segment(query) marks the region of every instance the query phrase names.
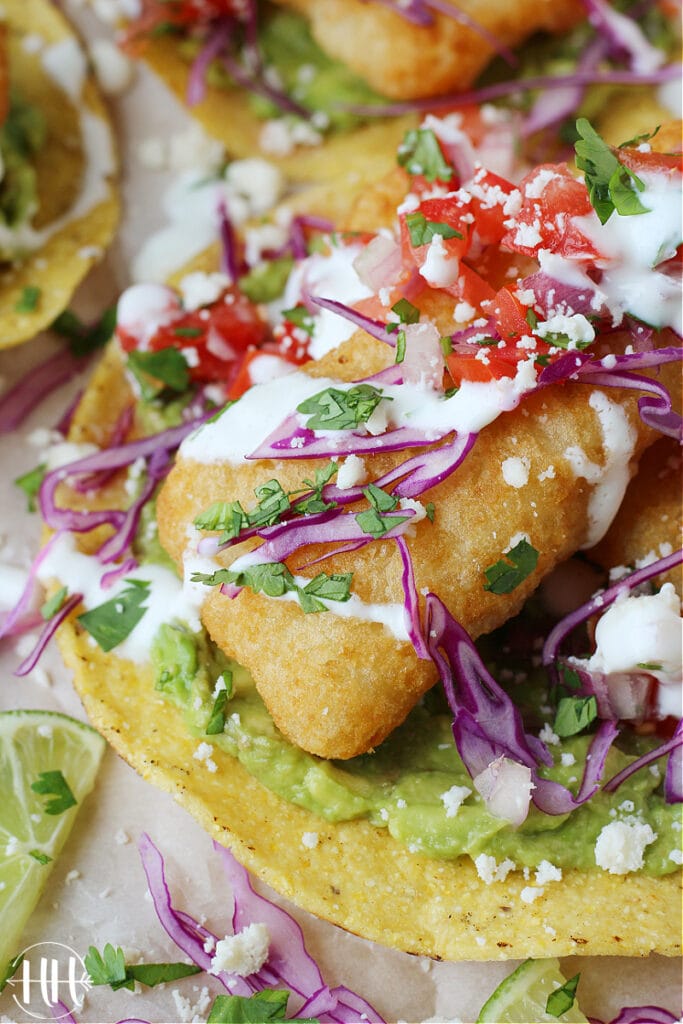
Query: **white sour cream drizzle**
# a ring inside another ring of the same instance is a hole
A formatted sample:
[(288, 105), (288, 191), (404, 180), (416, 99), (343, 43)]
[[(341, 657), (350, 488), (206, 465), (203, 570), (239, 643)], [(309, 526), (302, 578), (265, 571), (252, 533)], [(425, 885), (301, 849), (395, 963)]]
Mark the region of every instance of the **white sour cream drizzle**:
[(680, 602), (672, 584), (667, 582), (656, 595), (629, 595), (617, 600), (598, 621), (595, 636), (597, 648), (585, 667), (590, 671), (605, 673), (616, 685), (621, 675), (642, 672), (642, 665), (660, 666), (646, 670), (660, 682), (657, 694), (657, 710), (659, 715), (680, 717), (683, 712), (683, 621), (680, 610)]
[(80, 137), (84, 163), (80, 192), (70, 209), (40, 230), (35, 230), (27, 223), (11, 229), (0, 224), (0, 248), (22, 252), (31, 252), (40, 248), (66, 225), (76, 221), (109, 197), (110, 191), (109, 180), (117, 169), (110, 130), (104, 119), (88, 110), (83, 99), (83, 91), (86, 81), (87, 61), (76, 39), (67, 38), (41, 48), (41, 61), (46, 74), (69, 98), (77, 108), (79, 117)]
[[(306, 294), (338, 301), (350, 306), (372, 295), (370, 289), (362, 283), (353, 265), (353, 261), (365, 248), (361, 244), (346, 245), (332, 245), (329, 253), (312, 255), (297, 265), (290, 276), (282, 299), (277, 303), (280, 309), (288, 309), (304, 301)], [(358, 329), (351, 321), (331, 311), (323, 309), (314, 316), (314, 328), (309, 349), (312, 358), (318, 359), (348, 339)]]
[(655, 265), (673, 256), (683, 237), (682, 224), (683, 211), (680, 176), (653, 171), (638, 173), (646, 188), (637, 195), (647, 212), (625, 217), (615, 212), (603, 226), (594, 212), (573, 219), (579, 230), (593, 242), (596, 248), (606, 258), (595, 261), (604, 271), (599, 287), (590, 283), (575, 262), (542, 250), (539, 254), (540, 268), (562, 283), (569, 285), (588, 285), (588, 295), (595, 291), (610, 310), (616, 326), (627, 312), (657, 328), (671, 326), (680, 333), (683, 329), (683, 313), (678, 282), (654, 269)]
[[(249, 389), (238, 402), (226, 409), (218, 419), (206, 424), (184, 441), (180, 449), (180, 456), (205, 464), (218, 463), (241, 464), (285, 419), (305, 399), (330, 387), (347, 391), (354, 385), (327, 378), (315, 378), (297, 371), (287, 375), (285, 387), (281, 378)], [(414, 385), (383, 385), (381, 390), (388, 401), (381, 401), (377, 409), (386, 413), (388, 424), (394, 427), (410, 427), (422, 432), (426, 442), (453, 430), (463, 433), (477, 432), (492, 422), (503, 412), (515, 409), (524, 394), (535, 386), (537, 376), (532, 360), (519, 364), (517, 376), (488, 382), (463, 382), (457, 393), (447, 400), (440, 392)], [(317, 435), (338, 438), (340, 453), (347, 442), (344, 431), (317, 432)], [(307, 417), (301, 416), (302, 426)]]
[[(158, 630), (162, 624), (174, 621), (184, 622), (194, 632), (201, 628), (198, 611), (204, 595), (184, 586), (172, 571), (164, 567), (148, 563), (127, 573), (125, 579), (145, 581), (151, 584), (148, 598), (144, 601), (145, 613), (131, 632), (116, 648), (116, 655), (142, 664), (149, 661), (150, 648)], [(122, 579), (107, 589), (101, 587), (100, 580), (105, 570), (97, 560), (77, 550), (72, 535), (64, 534), (53, 542), (53, 546), (40, 566), (38, 577), (43, 583), (55, 578), (68, 586), (71, 593), (83, 593), (83, 605), (88, 611), (115, 598), (128, 586)]]
[(588, 520), (588, 533), (583, 548), (590, 548), (603, 537), (610, 525), (620, 505), (631, 476), (630, 462), (634, 452), (637, 435), (622, 407), (608, 398), (604, 392), (596, 390), (591, 393), (588, 402), (597, 415), (602, 429), (605, 453), (605, 464), (601, 466), (591, 462), (581, 448), (570, 446), (564, 451), (564, 457), (571, 465), (576, 476), (584, 478), (593, 488), (589, 500), (587, 512)]

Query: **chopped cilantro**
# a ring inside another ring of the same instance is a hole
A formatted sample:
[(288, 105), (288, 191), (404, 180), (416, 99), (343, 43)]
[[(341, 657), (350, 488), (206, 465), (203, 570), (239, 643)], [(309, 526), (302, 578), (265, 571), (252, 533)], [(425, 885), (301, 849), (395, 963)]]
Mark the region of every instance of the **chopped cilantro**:
[(110, 307), (103, 312), (101, 319), (92, 325), (85, 325), (72, 310), (66, 309), (59, 315), (51, 325), (51, 330), (69, 341), (69, 348), (75, 356), (82, 357), (102, 347), (110, 340), (116, 325), (116, 307)]
[(642, 663), (637, 663), (637, 667), (646, 671), (662, 671), (663, 667), (661, 663), (649, 662)]
[(38, 849), (34, 849), (29, 851), (29, 855), (42, 865), (45, 865), (51, 862), (53, 858)]
[(175, 328), (173, 332), (175, 336), (183, 338), (195, 339), (201, 337), (204, 332), (202, 328), (198, 327), (187, 326), (187, 327), (180, 326)]
[(367, 488), (363, 488), (363, 494), (370, 503), (371, 508), (356, 514), (355, 518), (364, 533), (368, 534), (377, 539), (393, 528), (407, 521), (411, 516), (401, 516), (391, 517), (386, 514), (393, 511), (398, 507), (398, 499), (371, 483)]
[(127, 366), (139, 384), (144, 400), (150, 401), (158, 397), (163, 389), (162, 385), (174, 392), (181, 393), (189, 389), (190, 377), (187, 361), (180, 350), (173, 346), (153, 352), (133, 351), (128, 354)]
[(18, 313), (27, 313), (34, 312), (38, 305), (42, 293), (40, 287), (33, 285), (28, 285), (23, 288), (20, 297), (15, 304), (14, 311)]
[(536, 328), (538, 323), (538, 318), (535, 312), (532, 308), (528, 308), (526, 312), (525, 317), (527, 323), (532, 329), (532, 330)]
[(304, 331), (309, 337), (313, 334), (314, 328), (314, 321), (312, 316), (306, 306), (300, 304), (296, 306), (282, 311), (283, 319)]
[(646, 132), (638, 135), (624, 142), (619, 144), (619, 149), (636, 147), (645, 142), (649, 141), (657, 135), (662, 125), (658, 125), (652, 132)]
[(578, 672), (566, 665), (560, 665), (560, 673), (562, 677), (563, 684), (570, 690), (578, 690), (581, 686), (581, 679)]
[(507, 594), (511, 592), (529, 576), (535, 569), (538, 561), (539, 553), (527, 540), (523, 538), (497, 562), (484, 570), (487, 581), (484, 585), (484, 589), (498, 595)]
[(252, 269), (239, 279), (239, 287), (242, 293), (254, 302), (261, 303), (271, 302), (278, 298), (283, 292), (293, 266), (293, 259), (288, 256), (265, 262)]
[(406, 352), (406, 336), (405, 331), (399, 331), (396, 338), (395, 363), (399, 364), (404, 361)]
[(63, 586), (57, 591), (41, 606), (40, 611), (42, 618), (46, 621), (50, 620), (61, 608), (67, 595), (67, 587)]
[(272, 1021), (290, 1021), (294, 1024), (319, 1024), (317, 1018), (286, 1018), (286, 1012), (290, 992), (286, 990), (263, 989), (251, 996), (221, 995), (216, 996), (207, 1019), (207, 1024), (267, 1024)]
[(34, 793), (53, 798), (46, 801), (44, 811), (48, 815), (58, 815), (76, 805), (77, 801), (73, 794), (69, 785), (60, 770), (50, 770), (39, 773), (38, 780), (32, 783), (30, 787)]
[(298, 411), (310, 417), (306, 425), (310, 430), (344, 430), (353, 428), (368, 420), (383, 397), (382, 390), (368, 384), (358, 384), (344, 391), (331, 387), (312, 396), (296, 407)]
[[(303, 482), (312, 493), (305, 497), (296, 501), (293, 507), (296, 512), (302, 514), (311, 514), (327, 510), (336, 507), (336, 502), (326, 502), (322, 497), (323, 488), (336, 475), (338, 468), (338, 464), (332, 460), (316, 471), (313, 482), (305, 478)], [(292, 497), (299, 492), (294, 491), (288, 495)]]
[(199, 973), (202, 968), (182, 963), (173, 963), (126, 965), (123, 950), (119, 947), (115, 948), (107, 942), (101, 953), (93, 946), (89, 948), (83, 961), (93, 986), (110, 985), (114, 991), (122, 988), (133, 990), (136, 981), (149, 987), (153, 987), (161, 983), (170, 982)]
[(77, 620), (93, 637), (103, 651), (108, 652), (122, 642), (132, 631), (144, 615), (147, 609), (141, 605), (149, 596), (150, 582), (129, 579), (125, 581), (129, 586), (112, 599), (80, 615)]
[(232, 678), (230, 675), (230, 686), (218, 691), (215, 698), (208, 722), (205, 729), (206, 735), (214, 735), (221, 734), (224, 730), (226, 718), (226, 706), (232, 691)]
[(319, 574), (302, 587), (298, 585), (285, 564), (272, 562), (251, 565), (242, 570), (220, 569), (211, 574), (195, 573), (191, 576), (192, 581), (212, 586), (231, 584), (241, 587), (247, 586), (255, 593), (263, 592), (269, 597), (281, 597), (288, 592), (296, 593), (303, 610), (308, 613), (326, 610), (326, 606), (316, 598), (323, 598), (327, 600), (345, 601), (349, 599), (352, 574)]
[[(570, 339), (568, 334), (548, 332), (543, 335), (543, 339), (548, 345), (565, 350), (574, 349), (579, 350), (583, 350), (589, 347), (593, 344), (594, 339), (583, 341)], [(543, 356), (538, 356), (536, 360), (538, 363)]]
[(454, 169), (446, 162), (437, 137), (431, 129), (420, 128), (408, 131), (398, 149), (397, 158), (399, 165), (404, 167), (410, 175), (420, 175), (432, 182), (436, 180), (447, 182), (454, 177)]
[(443, 354), (445, 356), (452, 354), (453, 348), (452, 338), (449, 336), (440, 336), (440, 343)]
[(435, 516), (435, 506), (433, 502), (428, 502), (425, 506), (425, 513), (428, 520), (433, 523)]
[(606, 223), (614, 212), (622, 216), (630, 216), (650, 212), (642, 204), (636, 193), (644, 191), (645, 186), (641, 179), (627, 167), (619, 161), (609, 146), (597, 133), (587, 119), (579, 118), (575, 124), (580, 137), (575, 144), (576, 160), (577, 166), (584, 172), (590, 200), (602, 224)]
[(24, 491), (27, 498), (27, 511), (31, 512), (35, 512), (36, 508), (36, 498), (43, 480), (47, 467), (45, 463), (41, 463), (33, 469), (14, 480), (14, 484)]
[(548, 996), (546, 1004), (546, 1012), (552, 1016), (558, 1018), (570, 1010), (574, 1004), (577, 988), (580, 978), (580, 973), (578, 973), (555, 990)]
[(565, 738), (578, 734), (590, 725), (597, 717), (597, 702), (595, 696), (586, 697), (563, 697), (558, 704), (553, 730), (559, 736)]
[(400, 322), (410, 324), (419, 322), (421, 314), (420, 310), (405, 298), (400, 298), (391, 308), (394, 313), (399, 317)]
[(427, 220), (424, 214), (419, 211), (407, 214), (405, 220), (409, 233), (412, 246), (420, 246), (430, 243), (437, 234), (443, 239), (464, 238), (461, 233), (446, 223)]

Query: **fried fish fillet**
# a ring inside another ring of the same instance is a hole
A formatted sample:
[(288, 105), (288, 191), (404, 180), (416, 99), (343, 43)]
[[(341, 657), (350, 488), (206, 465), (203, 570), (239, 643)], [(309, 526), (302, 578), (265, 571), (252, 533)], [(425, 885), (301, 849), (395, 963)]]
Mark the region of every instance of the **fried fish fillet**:
[(379, 92), (392, 99), (405, 100), (434, 96), (468, 88), (495, 54), (494, 45), (514, 47), (537, 31), (562, 33), (586, 17), (581, 5), (569, 0), (463, 0), (453, 5), (453, 16), (434, 10), (432, 25), (417, 25), (379, 3), (362, 0), (276, 0), (283, 5), (295, 9), (309, 20), (313, 37), (329, 55), (345, 63)]
[[(528, 397), (519, 408), (500, 417), (483, 430), (466, 460), (452, 476), (425, 494), (436, 508), (434, 522), (420, 521), (408, 539), (419, 593), (436, 592), (473, 637), (492, 630), (518, 611), (546, 572), (588, 542), (603, 504), (619, 500), (641, 453), (654, 436), (639, 420), (635, 398), (623, 393), (579, 386), (553, 387)], [(201, 614), (207, 629), (219, 646), (249, 670), (279, 729), (298, 746), (325, 757), (347, 758), (373, 748), (404, 719), (409, 710), (436, 680), (433, 664), (418, 659), (410, 642), (398, 641), (383, 624), (326, 613), (306, 616), (294, 603), (272, 600), (245, 589), (233, 600), (210, 588)], [(254, 488), (276, 477), (285, 490), (294, 490), (321, 465), (309, 460), (203, 464), (184, 456), (182, 451), (160, 495), (157, 508), (160, 541), (181, 568), (188, 546), (188, 527), (214, 501), (240, 501), (246, 509), (254, 503)], [(353, 572), (353, 590), (365, 604), (402, 602), (401, 559), (392, 541), (379, 541), (351, 554), (338, 555), (307, 571), (296, 568), (323, 553), (309, 546), (288, 562), (290, 571), (312, 577), (322, 567), (329, 573)], [(305, 368), (309, 374), (349, 381), (374, 371), (388, 359), (386, 346), (359, 332), (338, 350)], [(484, 589), (484, 569), (495, 562), (524, 535), (539, 552), (538, 567), (509, 595), (498, 595)], [(590, 483), (576, 472), (565, 452), (579, 447), (589, 462), (602, 468), (601, 481)], [(521, 456), (528, 467), (528, 482), (520, 488), (506, 483), (502, 464)], [(374, 479), (401, 461), (394, 455), (372, 455), (365, 459)], [(243, 549), (243, 544), (223, 554), (221, 564), (229, 565)], [(615, 430), (626, 443), (614, 445)]]

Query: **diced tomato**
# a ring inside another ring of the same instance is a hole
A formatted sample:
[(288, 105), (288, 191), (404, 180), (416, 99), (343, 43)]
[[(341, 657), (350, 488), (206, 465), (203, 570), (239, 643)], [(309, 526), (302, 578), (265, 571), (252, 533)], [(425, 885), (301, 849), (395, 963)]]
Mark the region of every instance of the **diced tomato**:
[(518, 189), (512, 183), (482, 167), (467, 186), (467, 190), (472, 196), (469, 208), (474, 216), (477, 235), (484, 244), (497, 244), (506, 232), (504, 221), (511, 215), (504, 211), (507, 199)]
[[(179, 311), (179, 316), (159, 328), (146, 347), (150, 352), (172, 347), (195, 350), (196, 356), (189, 365), (191, 379), (200, 383), (229, 381), (238, 369), (243, 353), (252, 346), (259, 347), (267, 336), (268, 328), (255, 305), (236, 289), (230, 289), (221, 299), (209, 306), (190, 312)], [(120, 328), (116, 332), (124, 351), (130, 351), (138, 347), (138, 339)]]
[[(423, 199), (415, 214), (421, 214), (427, 223), (443, 224), (458, 234), (451, 238), (443, 237), (443, 245), (448, 260), (459, 260), (467, 252), (473, 225), (463, 218), (467, 213), (465, 206), (453, 196)], [(411, 213), (402, 213), (400, 217), (402, 247), (406, 256), (410, 255), (418, 267), (423, 267), (427, 259), (430, 243), (414, 244), (409, 226)], [(437, 234), (439, 229), (434, 229)]]
[(653, 151), (644, 152), (634, 148), (627, 147), (614, 150), (615, 154), (620, 162), (637, 174), (649, 171), (662, 171), (670, 173), (683, 170), (683, 152), (661, 153)]
[(512, 377), (516, 374), (515, 366), (495, 356), (488, 356), (488, 361), (485, 363), (475, 357), (475, 353), (469, 354), (451, 353), (446, 358), (448, 370), (455, 383), (459, 385), (462, 381), (477, 382), (486, 382), (504, 377)]
[(299, 366), (310, 359), (310, 337), (304, 329), (289, 320), (285, 320), (275, 328), (274, 334), (279, 354)]
[(287, 354), (279, 351), (278, 346), (272, 343), (267, 343), (260, 348), (250, 347), (242, 356), (237, 372), (230, 382), (225, 395), (230, 400), (238, 400), (255, 382), (252, 375), (254, 364), (257, 360), (266, 356), (276, 357), (276, 359), (294, 366), (301, 365), (301, 361), (292, 358)]
[(575, 219), (591, 213), (592, 208), (585, 184), (571, 174), (566, 164), (545, 164), (535, 169), (521, 181), (522, 207), (514, 219), (514, 224), (502, 238), (502, 245), (514, 251), (533, 256), (542, 248), (569, 258), (594, 260), (600, 256), (593, 244), (581, 231)]
[(477, 310), (481, 310), (483, 304), (491, 302), (495, 297), (495, 291), (483, 277), (465, 263), (461, 263), (458, 280), (454, 284), (443, 289), (450, 294), (472, 306)]
[(154, 33), (160, 26), (172, 26), (178, 29), (196, 24), (206, 24), (218, 18), (239, 16), (241, 7), (240, 0), (143, 0), (141, 13), (127, 30), (123, 42), (124, 49), (136, 49), (135, 44)]

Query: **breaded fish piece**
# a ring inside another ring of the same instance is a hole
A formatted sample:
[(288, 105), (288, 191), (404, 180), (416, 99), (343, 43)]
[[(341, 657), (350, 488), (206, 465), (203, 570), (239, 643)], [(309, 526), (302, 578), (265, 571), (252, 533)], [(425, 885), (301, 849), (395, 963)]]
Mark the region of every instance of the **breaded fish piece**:
[(326, 52), (349, 66), (379, 92), (391, 99), (406, 100), (433, 96), (469, 87), (494, 54), (493, 39), (501, 46), (515, 46), (537, 31), (562, 33), (586, 17), (584, 7), (570, 0), (459, 0), (453, 9), (482, 28), (480, 33), (457, 18), (435, 11), (432, 25), (417, 25), (379, 3), (365, 0), (275, 0), (283, 5), (297, 10), (309, 19), (313, 36)]
[[(610, 491), (619, 477), (625, 486), (653, 433), (640, 422), (635, 398), (622, 392), (575, 385), (553, 387), (525, 398), (522, 406), (486, 426), (466, 460), (452, 476), (424, 494), (436, 507), (434, 522), (420, 521), (408, 539), (419, 593), (437, 592), (473, 637), (492, 630), (516, 613), (547, 572), (590, 540), (600, 528), (601, 507), (622, 494)], [(235, 600), (227, 597), (209, 587), (201, 616), (217, 645), (249, 670), (280, 731), (300, 747), (325, 757), (347, 758), (373, 748), (403, 720), (410, 709), (436, 680), (432, 664), (418, 659), (410, 642), (398, 641), (383, 624), (324, 613), (306, 615), (295, 603), (272, 600), (244, 589)], [(245, 509), (254, 505), (254, 488), (275, 477), (285, 490), (294, 490), (323, 463), (310, 460), (205, 463), (188, 458), (181, 453), (160, 494), (157, 507), (160, 541), (180, 567), (188, 549), (188, 530), (196, 516), (215, 501), (240, 501)], [(297, 567), (322, 553), (322, 549), (307, 547), (288, 562), (291, 572), (312, 577), (321, 569), (329, 573), (354, 572), (352, 590), (365, 603), (402, 603), (401, 559), (392, 541), (379, 541), (351, 554), (338, 555), (306, 571)], [(340, 349), (305, 367), (306, 373), (349, 381), (375, 371), (390, 358), (385, 346), (359, 331)], [(509, 595), (497, 595), (484, 589), (484, 572), (524, 535), (539, 552), (538, 567)], [(581, 448), (590, 463), (602, 467), (604, 479), (592, 484), (576, 473), (564, 453), (573, 446)], [(528, 461), (528, 482), (519, 488), (506, 482), (502, 463), (522, 456)], [(402, 459), (388, 453), (365, 458), (373, 480)], [(240, 544), (219, 558), (227, 567), (245, 548)]]
[[(655, 559), (681, 547), (683, 453), (677, 440), (663, 437), (651, 447), (641, 461), (638, 473), (627, 490), (624, 500), (610, 529), (601, 542), (587, 554), (605, 568), (610, 569), (620, 566), (632, 567), (645, 558)], [(659, 582), (670, 581), (675, 585), (679, 595), (683, 595), (682, 569), (679, 565)]]

